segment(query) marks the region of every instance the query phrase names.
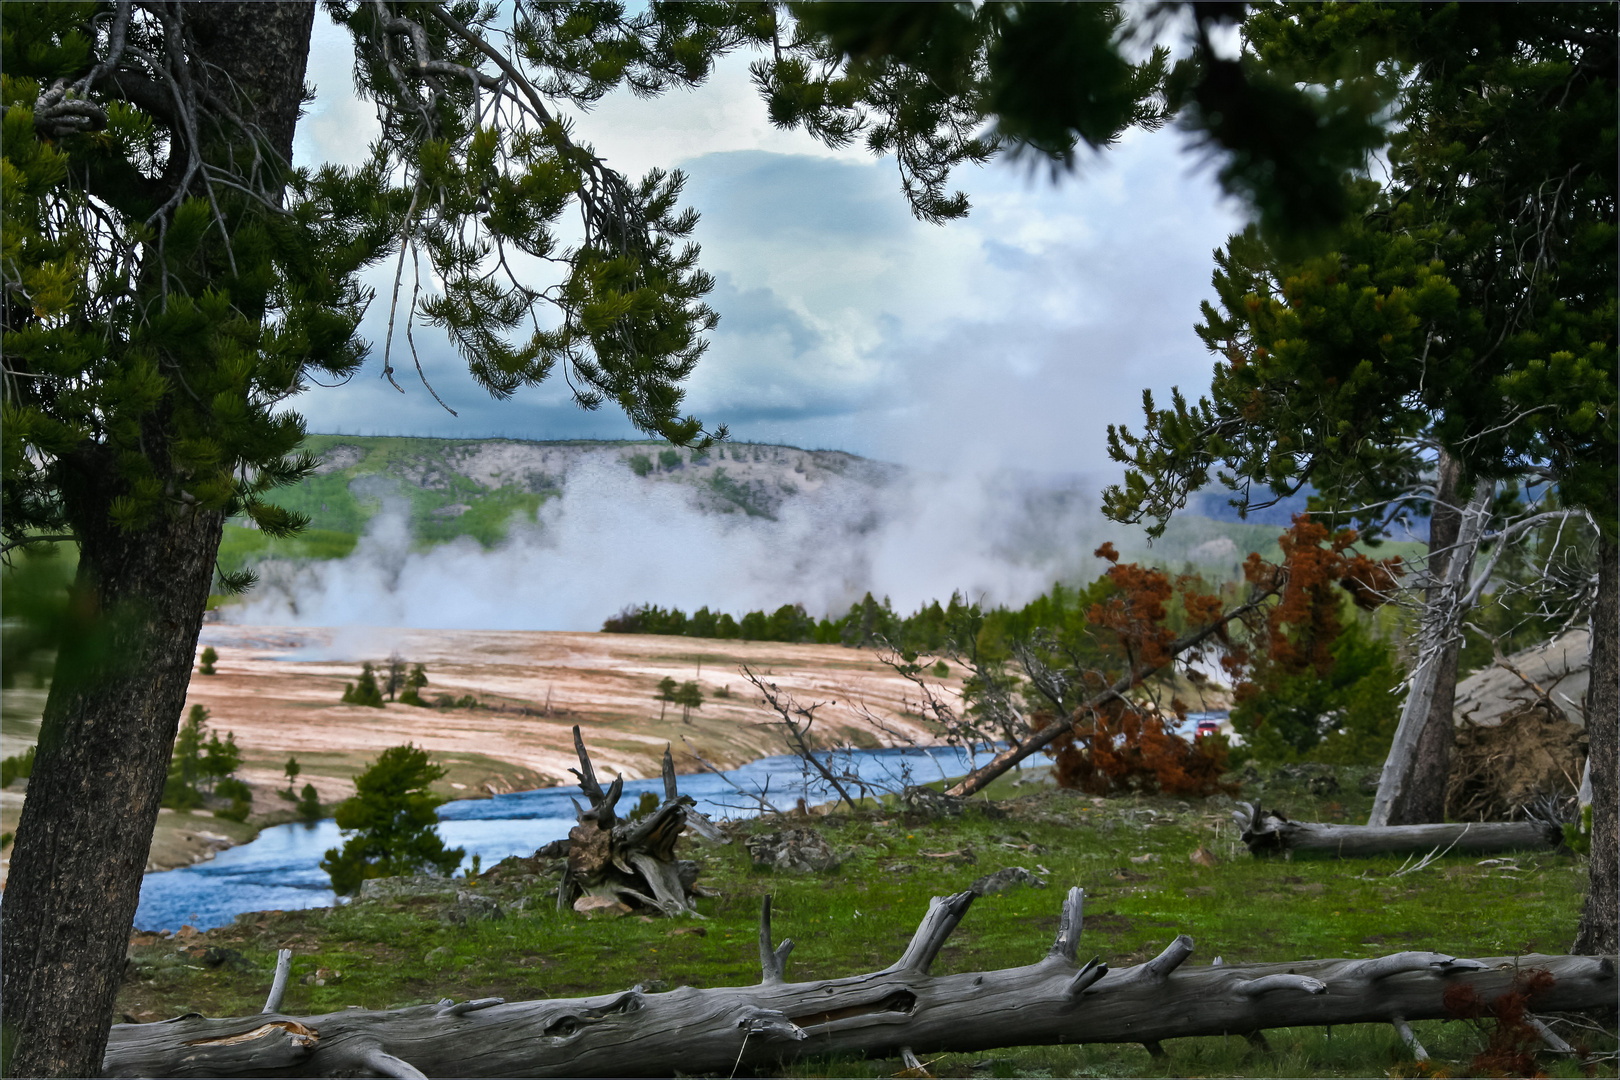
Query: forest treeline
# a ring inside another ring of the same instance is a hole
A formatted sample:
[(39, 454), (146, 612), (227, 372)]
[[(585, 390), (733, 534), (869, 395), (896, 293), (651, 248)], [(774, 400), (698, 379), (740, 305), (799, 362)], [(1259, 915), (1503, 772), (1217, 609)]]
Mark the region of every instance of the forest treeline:
[[(1107, 571), (1085, 586), (1060, 583), (1021, 607), (980, 605), (954, 592), (947, 602), (931, 601), (906, 614), (868, 593), (841, 615), (813, 618), (800, 603), (735, 616), (703, 606), (691, 614), (653, 604), (631, 606), (603, 622), (603, 632), (888, 648), (910, 663), (923, 658), (941, 678), (955, 663), (970, 700), (984, 692), (974, 675), (1008, 666), (1020, 650), (1041, 654), (1077, 670), (1107, 666), (1108, 634), (1099, 634), (1098, 613), (1119, 593), (1118, 575)], [(1236, 684), (1230, 701), (1232, 725), (1244, 740), (1232, 759), (1377, 763), (1387, 751), (1399, 717), (1399, 688), (1406, 676), (1406, 660), (1398, 646), (1408, 632), (1401, 610), (1369, 611), (1345, 590), (1333, 589), (1339, 600), (1322, 604), (1312, 626), (1292, 633), (1295, 648), (1309, 663), (1278, 663), (1260, 659)], [(1492, 644), (1510, 651), (1551, 637), (1560, 628), (1512, 588), (1501, 588), (1474, 612), (1476, 629), (1462, 651), (1461, 673), (1492, 663)], [(1167, 596), (1162, 627), (1175, 635), (1191, 626), (1181, 598), (1188, 592), (1235, 597), (1236, 584), (1212, 585), (1190, 571), (1174, 577), (1178, 588)], [(1499, 571), (1504, 586), (1534, 574), (1540, 540), (1506, 560)], [(1033, 712), (1050, 705), (1009, 685)], [(1295, 528), (1307, 527), (1308, 517), (1296, 520)]]

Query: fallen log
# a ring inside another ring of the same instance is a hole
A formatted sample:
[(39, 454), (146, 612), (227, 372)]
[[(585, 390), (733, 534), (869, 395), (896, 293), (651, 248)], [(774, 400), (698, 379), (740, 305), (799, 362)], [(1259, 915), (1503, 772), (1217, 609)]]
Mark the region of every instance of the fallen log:
[(1395, 1024), (1445, 1017), (1445, 991), (1466, 984), (1487, 1001), (1513, 989), (1523, 971), (1544, 968), (1554, 981), (1530, 1003), (1539, 1013), (1613, 1007), (1617, 968), (1613, 957), (1531, 956), (1465, 959), (1414, 951), (1374, 959), (1186, 967), (1194, 942), (1180, 935), (1154, 960), (1115, 971), (1095, 959), (1077, 964), (1084, 892), (1074, 887), (1064, 902), (1056, 939), (1042, 960), (1025, 967), (933, 976), (930, 965), (975, 898), (971, 891), (934, 899), (902, 957), (883, 971), (797, 984), (784, 979), (790, 943), (773, 946), (768, 901), (762, 910), (759, 944), (763, 980), (758, 986), (645, 992), (641, 988), (588, 998), (505, 1003), (498, 998), (380, 1011), (355, 1010), (305, 1017), (274, 1015), (211, 1020), (193, 1013), (160, 1023), (114, 1025), (104, 1061), (107, 1076), (308, 1076), (365, 1071), (384, 1076), (651, 1076), (734, 1072), (813, 1054), (859, 1052), (871, 1055), (978, 1051), (1010, 1046), (1091, 1042), (1139, 1042), (1152, 1047), (1164, 1039), (1225, 1034), (1252, 1035), (1267, 1027), (1375, 1022)]
[(1260, 855), (1282, 852), (1316, 853), (1350, 857), (1454, 851), (1460, 854), (1487, 854), (1518, 850), (1554, 849), (1564, 841), (1559, 825), (1541, 821), (1431, 824), (1398, 826), (1353, 826), (1291, 821), (1278, 811), (1262, 811), (1257, 803), (1233, 810), (1233, 818), (1242, 830), (1241, 838), (1253, 854)]

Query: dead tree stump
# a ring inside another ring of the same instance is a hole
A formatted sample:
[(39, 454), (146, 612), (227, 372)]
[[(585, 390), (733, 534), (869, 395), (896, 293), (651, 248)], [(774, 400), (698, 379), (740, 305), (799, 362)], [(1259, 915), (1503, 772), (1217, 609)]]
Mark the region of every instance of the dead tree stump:
[(691, 900), (696, 896), (715, 895), (697, 884), (698, 863), (677, 858), (676, 847), (679, 837), (686, 828), (719, 841), (721, 834), (695, 807), (694, 800), (678, 793), (672, 758), (667, 746), (663, 761), (664, 800), (641, 820), (621, 820), (615, 810), (623, 790), (623, 778), (618, 776), (606, 790), (601, 787), (577, 725), (572, 731), (581, 769), (572, 769), (590, 806), (584, 808), (575, 800), (577, 824), (569, 831), (568, 868), (559, 887), (559, 903), (571, 903), (577, 911), (629, 911), (637, 908), (670, 916), (689, 914), (699, 917)]

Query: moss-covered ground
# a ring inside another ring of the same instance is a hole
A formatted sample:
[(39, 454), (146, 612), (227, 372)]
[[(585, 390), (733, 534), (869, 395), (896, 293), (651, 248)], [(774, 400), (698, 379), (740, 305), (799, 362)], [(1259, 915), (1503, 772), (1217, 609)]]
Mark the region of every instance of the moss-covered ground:
[[(761, 895), (773, 893), (775, 933), (796, 939), (789, 978), (835, 977), (880, 968), (900, 954), (931, 896), (952, 892), (1001, 867), (1026, 866), (1051, 884), (994, 894), (976, 902), (935, 963), (936, 973), (1028, 964), (1043, 954), (1055, 931), (1064, 888), (1078, 883), (1088, 892), (1081, 950), (1116, 967), (1152, 957), (1179, 932), (1192, 935), (1203, 963), (1220, 954), (1230, 963), (1379, 955), (1411, 948), (1470, 956), (1565, 951), (1574, 934), (1587, 869), (1569, 853), (1525, 854), (1503, 864), (1450, 855), (1417, 872), (1398, 875), (1403, 859), (1257, 861), (1237, 842), (1227, 799), (1119, 798), (1104, 801), (1054, 788), (1002, 783), (989, 802), (959, 816), (929, 819), (890, 807), (809, 817), (845, 861), (830, 873), (796, 878), (754, 870), (740, 839), (763, 822), (741, 824), (728, 845), (693, 844), (706, 883), (723, 895), (698, 902), (706, 920), (590, 919), (554, 907), (557, 862), (514, 865), (459, 886), (497, 898), (502, 918), (459, 920), (454, 891), (359, 901), (326, 911), (254, 913), (210, 934), (140, 941), (134, 948), (119, 1008), (130, 1019), (149, 1021), (192, 1010), (215, 1016), (256, 1012), (264, 1001), (276, 948), (294, 948), (294, 980), (282, 1008), (297, 1014), (495, 995), (512, 1000), (609, 992), (642, 982), (650, 987), (744, 985), (757, 981), (757, 917)], [(1041, 1047), (942, 1057), (929, 1067), (934, 1074), (968, 1076), (1381, 1075), (1412, 1070), (1411, 1059), (1388, 1026), (1269, 1031), (1270, 1050), (1258, 1052), (1241, 1039), (1191, 1039), (1166, 1042), (1167, 1059), (1154, 1060), (1139, 1046)], [(1244, 792), (1299, 818), (1365, 820), (1365, 772), (1316, 768), (1252, 777)], [(1460, 1076), (1483, 1041), (1470, 1022), (1415, 1024), (1438, 1067)], [(792, 1075), (893, 1076), (897, 1062), (823, 1058), (793, 1065)], [(1587, 1036), (1594, 1048), (1614, 1049), (1613, 1037)], [(1215, 857), (1213, 867), (1190, 860), (1199, 848)], [(1581, 1072), (1548, 1057), (1553, 1074)]]

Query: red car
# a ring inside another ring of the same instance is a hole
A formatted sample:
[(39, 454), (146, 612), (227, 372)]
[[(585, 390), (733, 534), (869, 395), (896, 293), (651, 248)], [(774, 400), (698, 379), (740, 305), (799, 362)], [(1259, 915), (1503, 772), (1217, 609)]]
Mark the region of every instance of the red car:
[(1220, 731), (1219, 721), (1212, 719), (1198, 720), (1194, 737), (1199, 738), (1218, 735)]

